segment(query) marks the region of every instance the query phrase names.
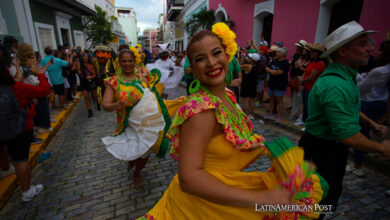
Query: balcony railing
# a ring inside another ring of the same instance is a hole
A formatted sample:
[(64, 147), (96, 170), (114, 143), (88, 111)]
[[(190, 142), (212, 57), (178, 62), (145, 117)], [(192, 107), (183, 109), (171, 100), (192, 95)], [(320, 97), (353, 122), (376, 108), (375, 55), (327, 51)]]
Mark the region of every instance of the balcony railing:
[(184, 6), (184, 0), (168, 0), (168, 8), (167, 13), (168, 11), (168, 15), (167, 17), (168, 21), (174, 21), (174, 20), (180, 13)]
[(111, 28), (113, 32), (121, 33), (123, 32), (122, 30), (122, 26), (116, 21), (112, 21)]

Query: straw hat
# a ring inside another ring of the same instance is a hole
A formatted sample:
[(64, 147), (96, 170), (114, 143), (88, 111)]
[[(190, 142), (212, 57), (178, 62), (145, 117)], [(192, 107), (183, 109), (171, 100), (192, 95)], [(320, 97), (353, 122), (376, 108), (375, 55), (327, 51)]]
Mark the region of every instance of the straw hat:
[(351, 21), (341, 26), (334, 31), (328, 36), (326, 38), (323, 43), (323, 44), (327, 50), (319, 57), (324, 58), (328, 56), (334, 52), (338, 49), (354, 39), (364, 34), (376, 33), (378, 31), (371, 31), (373, 30), (365, 31), (362, 26), (355, 21)]
[(305, 40), (301, 40), (296, 43), (295, 44), (295, 45), (303, 48), (305, 45), (306, 47), (307, 42)]
[(276, 45), (272, 45), (269, 50), (269, 52), (274, 52), (278, 51), (279, 47)]
[(322, 53), (323, 52), (327, 49), (321, 44), (319, 43), (314, 44), (308, 43), (307, 46), (311, 49), (309, 50), (314, 50)]

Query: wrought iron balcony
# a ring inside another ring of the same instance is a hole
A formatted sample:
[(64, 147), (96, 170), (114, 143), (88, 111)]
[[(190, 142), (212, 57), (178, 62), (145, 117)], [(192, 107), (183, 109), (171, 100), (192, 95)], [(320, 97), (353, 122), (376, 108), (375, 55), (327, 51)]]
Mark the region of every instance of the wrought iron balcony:
[(168, 15), (167, 18), (168, 21), (174, 21), (175, 19), (180, 13), (184, 6), (184, 0), (166, 0), (168, 1), (168, 6), (167, 11)]

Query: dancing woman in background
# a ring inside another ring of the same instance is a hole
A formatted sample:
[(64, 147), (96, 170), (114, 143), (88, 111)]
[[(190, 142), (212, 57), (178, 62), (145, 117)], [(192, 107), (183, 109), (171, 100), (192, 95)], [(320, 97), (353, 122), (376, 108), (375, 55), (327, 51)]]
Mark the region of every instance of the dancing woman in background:
[(139, 55), (134, 50), (122, 49), (119, 53), (119, 70), (116, 75), (105, 79), (106, 88), (102, 104), (105, 111), (116, 111), (117, 119), (117, 127), (114, 136), (108, 136), (101, 139), (106, 146), (107, 150), (117, 158), (123, 160), (128, 161), (128, 168), (131, 169), (135, 164), (134, 181), (134, 185), (138, 190), (142, 185), (140, 171), (144, 168), (153, 148), (159, 156), (163, 150), (160, 146), (164, 145), (165, 150), (169, 141), (163, 141), (166, 130), (166, 126), (170, 127), (170, 118), (165, 116), (168, 114), (161, 98), (153, 87), (154, 83), (158, 82), (158, 79), (152, 80), (153, 76), (158, 76), (158, 74), (150, 75), (146, 68), (136, 65)]

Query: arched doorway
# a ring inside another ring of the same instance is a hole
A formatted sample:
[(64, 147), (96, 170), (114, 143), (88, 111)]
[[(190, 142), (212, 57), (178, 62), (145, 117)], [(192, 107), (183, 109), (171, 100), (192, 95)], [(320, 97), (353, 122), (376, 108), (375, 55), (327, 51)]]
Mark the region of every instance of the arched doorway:
[(260, 42), (261, 40), (261, 35), (262, 33), (265, 39), (269, 44), (271, 43), (272, 35), (273, 14), (274, 8), (274, 0), (268, 0), (270, 1), (263, 2), (255, 5), (254, 23), (253, 30), (253, 38), (256, 42)]
[(222, 3), (219, 3), (217, 10), (215, 11), (216, 21), (217, 22), (223, 22), (223, 21), (227, 20), (227, 13), (224, 7), (222, 7)]
[(221, 11), (220, 11), (216, 13), (216, 22), (221, 22), (226, 20), (226, 18), (223, 12)]
[(263, 31), (262, 31), (265, 41), (267, 41), (270, 45), (271, 43), (272, 26), (273, 22), (273, 14), (268, 14), (263, 20)]
[(253, 38), (256, 42), (260, 42), (261, 40), (261, 34), (263, 34), (265, 41), (267, 41), (270, 45), (271, 40), (273, 19), (273, 14), (266, 12), (264, 12), (255, 17), (254, 27)]

